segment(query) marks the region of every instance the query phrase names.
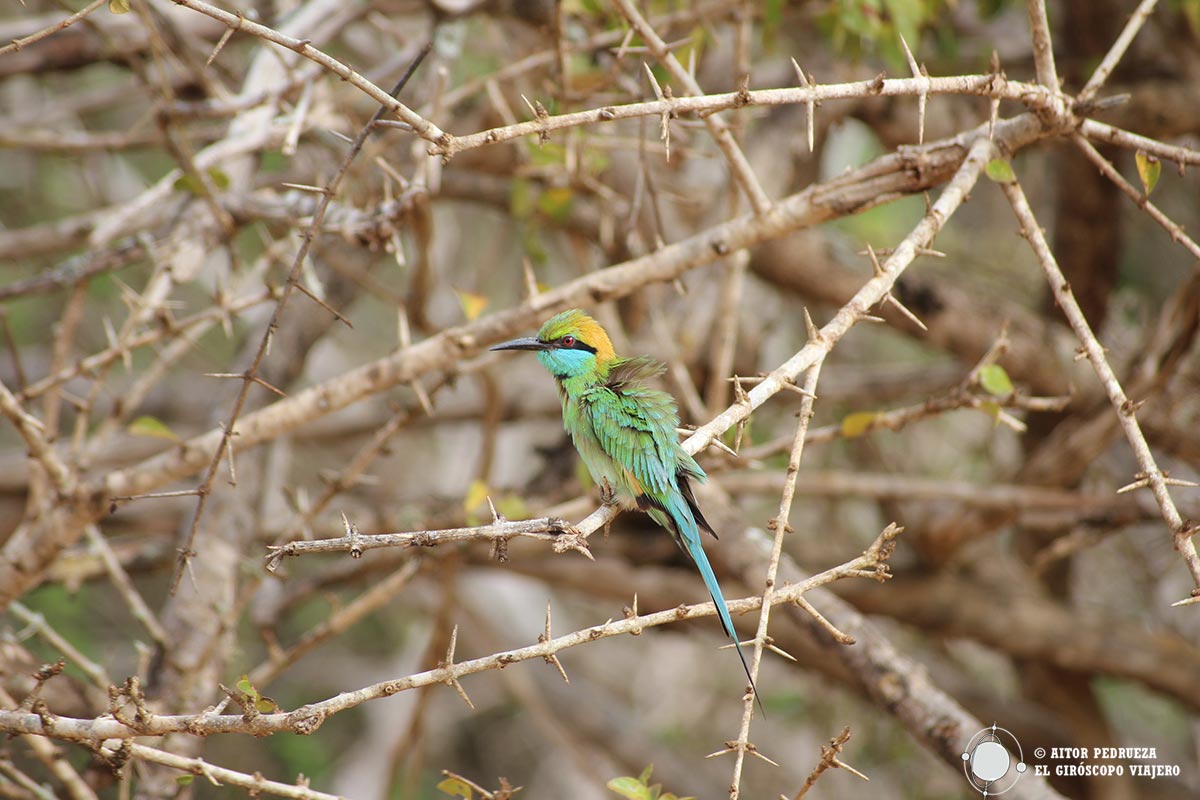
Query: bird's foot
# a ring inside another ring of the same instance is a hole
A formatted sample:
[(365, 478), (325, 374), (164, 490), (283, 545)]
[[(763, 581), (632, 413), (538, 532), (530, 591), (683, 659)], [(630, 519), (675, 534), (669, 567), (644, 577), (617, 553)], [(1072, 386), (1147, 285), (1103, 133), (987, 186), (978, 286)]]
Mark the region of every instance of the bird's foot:
[(606, 506), (613, 506), (617, 504), (616, 491), (611, 485), (606, 477), (600, 482), (599, 490), (602, 503)]

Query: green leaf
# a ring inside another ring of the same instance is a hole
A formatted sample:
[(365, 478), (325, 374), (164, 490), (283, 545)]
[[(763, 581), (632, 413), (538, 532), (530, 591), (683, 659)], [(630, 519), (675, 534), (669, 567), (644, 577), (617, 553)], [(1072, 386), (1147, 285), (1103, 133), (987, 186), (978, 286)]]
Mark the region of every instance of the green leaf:
[[(183, 174), (173, 182), (173, 189), (180, 191), (186, 191), (197, 196), (202, 196), (205, 192), (205, 187), (199, 179), (191, 175)], [(207, 170), (207, 175), (216, 189), (226, 189), (230, 184), (230, 177), (217, 167), (212, 167)]]
[(643, 784), (648, 785), (653, 771), (653, 764), (649, 763), (644, 769), (639, 777), (639, 781)]
[(1183, 14), (1187, 20), (1194, 34), (1200, 34), (1200, 0), (1180, 0), (1180, 7)]
[(219, 189), (227, 189), (230, 185), (231, 181), (228, 175), (219, 168), (214, 166), (209, 168), (207, 172), (214, 186)]
[(607, 788), (619, 795), (630, 800), (651, 800), (649, 788), (641, 781), (636, 778), (626, 776), (612, 779), (606, 784)]
[(1135, 156), (1137, 170), (1146, 196), (1150, 195), (1154, 189), (1161, 174), (1161, 163), (1158, 158), (1139, 150)]
[(178, 191), (185, 191), (198, 196), (202, 194), (203, 188), (199, 181), (192, 176), (184, 174), (177, 178), (173, 184), (173, 188)]
[(128, 425), (127, 430), (131, 435), (166, 439), (170, 441), (180, 441), (180, 437), (175, 434), (167, 425), (153, 416), (144, 415), (138, 417)]
[(1010, 183), (1015, 182), (1016, 178), (1010, 162), (1004, 159), (994, 159), (989, 161), (985, 168), (985, 172), (988, 178), (993, 181), (999, 183)]
[(998, 404), (992, 401), (985, 401), (980, 404), (980, 410), (991, 417), (997, 426), (999, 423), (1000, 408)]
[(111, 13), (116, 15), (128, 13), (131, 9), (131, 0), (109, 0), (108, 4), (108, 8)]
[(191, 784), (194, 780), (195, 776), (190, 774), (186, 775), (181, 775), (175, 778), (175, 782), (180, 786), (187, 786)]
[(243, 674), (236, 684), (237, 689), (249, 697), (256, 702), (261, 698), (257, 690), (250, 681), (247, 675)]
[(267, 150), (260, 153), (260, 170), (264, 172), (280, 172), (287, 168), (290, 162), (290, 158), (286, 156), (279, 150)]
[(980, 385), (991, 395), (1001, 397), (1011, 395), (1015, 388), (1009, 376), (1002, 366), (995, 364), (991, 364), (982, 368), (980, 372)]
[(847, 415), (843, 420), (841, 426), (842, 435), (847, 438), (855, 438), (861, 436), (871, 429), (878, 417), (877, 412), (857, 412)]
[(437, 784), (436, 788), (440, 791), (450, 796), (466, 798), (466, 800), (470, 800), (473, 796), (473, 791), (470, 786), (460, 779), (456, 778), (446, 778)]

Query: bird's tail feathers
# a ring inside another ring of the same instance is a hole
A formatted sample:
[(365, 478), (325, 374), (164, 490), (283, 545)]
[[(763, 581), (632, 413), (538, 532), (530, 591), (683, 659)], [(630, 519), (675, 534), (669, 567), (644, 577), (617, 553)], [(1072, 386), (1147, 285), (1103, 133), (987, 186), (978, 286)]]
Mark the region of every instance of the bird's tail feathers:
[[(715, 605), (721, 625), (725, 632), (732, 640), (761, 713), (765, 716), (765, 712), (752, 674), (742, 650), (725, 601), (715, 575), (700, 542), (699, 530), (694, 520), (688, 528), (680, 526), (679, 537), (686, 551), (696, 565)], [(685, 527), (688, 522), (685, 517), (683, 521)]]

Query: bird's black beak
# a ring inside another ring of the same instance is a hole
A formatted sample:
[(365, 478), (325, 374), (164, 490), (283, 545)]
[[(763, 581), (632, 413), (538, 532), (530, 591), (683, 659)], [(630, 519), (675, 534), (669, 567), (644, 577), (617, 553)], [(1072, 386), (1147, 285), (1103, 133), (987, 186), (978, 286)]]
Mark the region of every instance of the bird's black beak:
[(525, 337), (508, 341), (494, 346), (488, 349), (495, 351), (500, 350), (525, 350), (538, 351), (550, 349), (550, 345), (533, 337)]

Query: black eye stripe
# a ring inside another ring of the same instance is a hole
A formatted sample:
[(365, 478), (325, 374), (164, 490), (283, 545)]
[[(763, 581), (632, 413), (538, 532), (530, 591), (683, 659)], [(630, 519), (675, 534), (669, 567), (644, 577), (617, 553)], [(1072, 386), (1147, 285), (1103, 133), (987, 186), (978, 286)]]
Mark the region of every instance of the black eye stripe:
[[(565, 336), (556, 340), (555, 344), (561, 349), (570, 349), (581, 350), (595, 354), (597, 350), (576, 337)], [(573, 339), (571, 346), (564, 343), (567, 338)]]

